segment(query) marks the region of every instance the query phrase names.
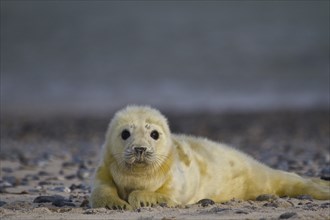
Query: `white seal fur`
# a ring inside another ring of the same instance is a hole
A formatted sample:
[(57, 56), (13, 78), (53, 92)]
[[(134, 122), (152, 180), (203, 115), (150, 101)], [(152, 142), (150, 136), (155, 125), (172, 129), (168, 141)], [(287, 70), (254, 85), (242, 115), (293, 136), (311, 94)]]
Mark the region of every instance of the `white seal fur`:
[(166, 118), (158, 110), (143, 106), (129, 106), (116, 113), (108, 128), (100, 162), (95, 174), (91, 197), (91, 207), (106, 207), (112, 209), (131, 209), (165, 203), (169, 206), (192, 204), (206, 198), (219, 202), (227, 201), (234, 198), (245, 200), (253, 199), (262, 194), (270, 194), (293, 197), (304, 194), (310, 195), (316, 199), (330, 199), (330, 186), (329, 182), (314, 178), (304, 178), (296, 174), (270, 168), (247, 155), (226, 145), (214, 142), (204, 138), (182, 135), (171, 134)]

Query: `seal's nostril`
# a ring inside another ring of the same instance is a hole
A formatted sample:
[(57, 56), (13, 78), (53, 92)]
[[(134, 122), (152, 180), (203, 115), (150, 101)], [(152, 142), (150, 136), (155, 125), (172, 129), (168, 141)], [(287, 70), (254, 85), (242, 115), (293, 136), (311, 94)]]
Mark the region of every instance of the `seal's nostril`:
[(141, 154), (146, 151), (146, 148), (144, 147), (135, 147), (134, 149), (136, 153)]

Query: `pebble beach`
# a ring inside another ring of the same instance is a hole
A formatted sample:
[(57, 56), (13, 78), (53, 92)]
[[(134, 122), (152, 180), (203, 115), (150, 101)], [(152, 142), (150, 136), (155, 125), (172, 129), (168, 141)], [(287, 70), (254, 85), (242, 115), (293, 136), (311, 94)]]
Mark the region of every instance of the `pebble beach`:
[[(296, 198), (280, 197), (269, 195), (261, 195), (254, 201), (242, 201), (234, 199), (224, 203), (215, 203), (207, 198), (199, 203), (173, 208), (169, 208), (165, 206), (147, 207), (132, 211), (110, 210), (104, 208), (92, 209), (89, 204), (89, 197), (91, 189), (91, 179), (98, 160), (106, 129), (112, 113), (107, 117), (100, 117), (92, 116), (84, 117), (56, 116), (39, 118), (23, 116), (15, 117), (9, 114), (2, 118), (1, 125), (1, 142), (0, 215), (1, 219), (137, 219), (273, 219), (330, 219), (330, 201), (315, 200), (307, 195), (302, 195)], [(272, 111), (243, 113), (219, 113), (201, 112), (189, 113), (163, 112), (168, 118), (172, 132), (190, 134), (204, 137), (230, 145), (250, 155), (260, 161), (274, 168), (297, 173), (301, 175), (321, 178), (330, 181), (329, 120), (329, 114), (327, 110), (319, 109), (308, 110)]]

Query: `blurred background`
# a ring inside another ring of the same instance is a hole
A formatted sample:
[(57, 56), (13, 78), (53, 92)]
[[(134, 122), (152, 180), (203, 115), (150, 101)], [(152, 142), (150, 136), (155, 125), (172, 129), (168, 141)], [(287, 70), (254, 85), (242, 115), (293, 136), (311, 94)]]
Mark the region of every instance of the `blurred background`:
[(235, 111), (252, 111), (280, 109), (296, 109), (329, 108), (329, 1), (223, 1), (199, 2), (173, 1), (169, 2), (129, 1), (1, 1), (1, 114), (41, 115), (46, 114), (104, 115), (128, 104), (145, 104), (154, 106), (164, 110), (185, 111), (210, 111), (214, 112)]

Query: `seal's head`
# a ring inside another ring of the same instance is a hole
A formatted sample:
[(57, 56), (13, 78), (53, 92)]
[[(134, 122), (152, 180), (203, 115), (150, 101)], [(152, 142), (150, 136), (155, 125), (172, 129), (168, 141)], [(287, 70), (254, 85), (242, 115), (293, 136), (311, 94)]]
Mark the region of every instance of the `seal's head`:
[(119, 111), (115, 115), (109, 126), (106, 137), (106, 146), (120, 168), (129, 169), (141, 167), (142, 168), (151, 167), (156, 168), (162, 165), (162, 164), (168, 157), (171, 151), (172, 144), (169, 127), (166, 118), (157, 110), (144, 106), (129, 106)]

